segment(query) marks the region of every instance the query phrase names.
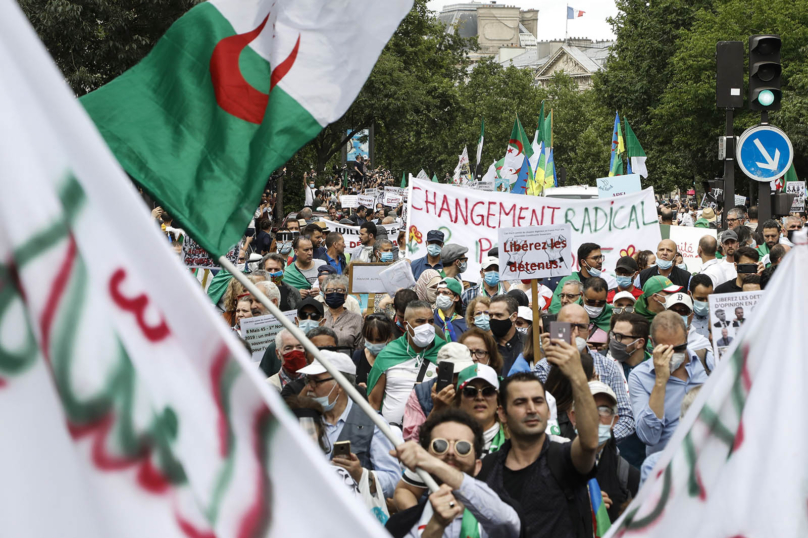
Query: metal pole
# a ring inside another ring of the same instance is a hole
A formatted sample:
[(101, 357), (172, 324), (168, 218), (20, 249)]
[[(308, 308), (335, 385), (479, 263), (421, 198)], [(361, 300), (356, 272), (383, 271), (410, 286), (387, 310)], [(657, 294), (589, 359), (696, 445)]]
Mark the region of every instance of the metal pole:
[[(769, 182), (758, 182), (758, 222), (762, 223), (772, 218), (772, 203), (771, 188)], [(761, 113), (761, 124), (768, 124), (768, 111), (764, 109)]]
[[(319, 353), (319, 349), (310, 341), (300, 329), (296, 326), (248, 279), (226, 257), (222, 256), (218, 259), (221, 266), (232, 274), (252, 295), (256, 297), (285, 328), (303, 345), (305, 349), (315, 357), (353, 401), (357, 405), (367, 414), (378, 428), (390, 441), (393, 445), (397, 447), (403, 444), (393, 433), (384, 419), (370, 405), (337, 369)], [(431, 493), (438, 491), (438, 486), (434, 479), (426, 472), (420, 468), (415, 470), (421, 479), (428, 487)]]
[[(726, 229), (727, 225), (726, 220), (728, 208), (734, 206), (735, 183), (734, 180), (734, 162), (735, 140), (732, 138), (732, 151), (726, 151), (724, 166), (724, 199), (721, 223), (722, 229)], [(726, 112), (725, 136), (729, 137), (734, 137), (733, 126), (733, 117), (734, 109), (728, 108)], [(732, 202), (732, 206), (728, 205)]]

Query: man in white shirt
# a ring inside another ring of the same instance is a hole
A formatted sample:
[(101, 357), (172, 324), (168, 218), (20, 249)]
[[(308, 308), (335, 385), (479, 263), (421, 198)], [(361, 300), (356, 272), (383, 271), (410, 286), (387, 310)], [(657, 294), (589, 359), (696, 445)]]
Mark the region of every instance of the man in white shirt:
[(712, 235), (705, 235), (699, 241), (697, 249), (697, 253), (702, 261), (702, 265), (700, 273), (709, 276), (713, 283), (713, 287), (716, 287), (724, 282), (724, 272), (721, 267), (721, 260), (716, 259), (717, 241)]

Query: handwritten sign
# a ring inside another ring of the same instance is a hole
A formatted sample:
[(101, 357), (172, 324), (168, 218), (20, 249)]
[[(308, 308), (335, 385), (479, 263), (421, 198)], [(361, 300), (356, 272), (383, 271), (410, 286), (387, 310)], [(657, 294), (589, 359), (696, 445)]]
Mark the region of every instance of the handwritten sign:
[(367, 208), (371, 208), (375, 207), (375, 195), (358, 195), (357, 197), (359, 206), (363, 206)]
[(500, 228), (498, 233), (500, 278), (504, 280), (526, 280), (570, 275), (572, 271), (572, 258), (570, 248), (572, 241), (572, 230), (569, 224), (516, 228)]
[(386, 293), (387, 291), (380, 273), (391, 266), (387, 263), (367, 263), (355, 262), (350, 265), (350, 271), (348, 293), (353, 294), (376, 293)]
[(396, 207), (403, 201), (401, 196), (389, 194), (385, 193), (383, 205), (389, 207)]
[(340, 203), (343, 209), (355, 208), (359, 206), (358, 199), (358, 195), (345, 195), (340, 197)]
[[(217, 269), (219, 266), (216, 260), (211, 258), (209, 254), (189, 236), (185, 234), (182, 249), (182, 260), (183, 264), (190, 268), (198, 268)], [(236, 265), (238, 257), (238, 245), (234, 245), (226, 255), (227, 259)]]
[(735, 205), (737, 206), (741, 205), (745, 205), (747, 197), (740, 195), (735, 194), (737, 195), (734, 196), (735, 200)]
[(367, 188), (369, 189), (365, 189), (364, 194), (368, 196), (373, 196), (373, 197), (377, 196), (379, 189), (377, 188)]
[[(240, 323), (243, 338), (249, 343), (253, 351), (252, 358), (253, 362), (260, 363), (266, 349), (273, 341), (276, 336), (284, 326), (274, 315), (266, 315), (242, 319)], [(290, 321), (294, 321), (297, 310), (282, 312)]]
[(601, 178), (597, 179), (599, 198), (612, 198), (641, 191), (641, 183), (639, 174), (630, 174), (628, 175), (616, 176)]

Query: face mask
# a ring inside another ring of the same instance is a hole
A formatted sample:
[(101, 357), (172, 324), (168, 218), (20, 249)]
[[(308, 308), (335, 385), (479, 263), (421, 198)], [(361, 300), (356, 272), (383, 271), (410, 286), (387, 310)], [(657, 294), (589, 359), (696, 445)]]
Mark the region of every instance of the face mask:
[(490, 317), (484, 314), (480, 314), (474, 318), (474, 325), (478, 328), (484, 331), (490, 331), (490, 322), (489, 324)]
[(485, 273), (484, 278), (485, 283), (491, 286), (495, 286), (499, 284), (500, 278), (499, 273), (495, 271), (490, 271)]
[(325, 302), (329, 307), (334, 309), (339, 308), (344, 305), (346, 299), (344, 294), (338, 293), (330, 293), (325, 295)]
[(442, 246), (435, 244), (430, 244), (427, 246), (427, 250), (430, 256), (435, 257), (439, 256), (442, 250)]
[(292, 248), (292, 243), (290, 242), (282, 242), (278, 247), (278, 252), (282, 254), (288, 254), (291, 252)]
[(328, 395), (321, 397), (312, 397), (312, 399), (322, 406), (323, 410), (327, 412), (333, 409), (336, 403), (336, 400), (330, 404), (329, 401), (330, 396), (334, 389), (337, 385), (335, 384), (332, 388)]
[(240, 271), (244, 272), (246, 267), (246, 263), (239, 263), (241, 264), (237, 264), (237, 269)]
[(284, 275), (283, 271), (276, 271), (278, 272), (269, 273), (268, 276), (270, 276), (272, 282), (277, 285), (281, 284), (283, 279), (283, 275)]
[(589, 265), (588, 263), (584, 262), (585, 263), (586, 263), (589, 274), (593, 277), (598, 277), (601, 275), (602, 271), (601, 269), (594, 268)]
[(706, 302), (700, 301), (694, 301), (694, 311), (697, 316), (702, 317), (706, 317), (709, 312), (709, 303), (705, 301)]
[(676, 265), (678, 268), (684, 271), (688, 271), (688, 268), (686, 264), (684, 263)]
[(625, 289), (631, 286), (633, 281), (632, 277), (628, 276), (622, 276), (618, 275), (615, 277), (619, 288)]
[(630, 356), (632, 352), (627, 351), (628, 346), (632, 345), (640, 339), (636, 339), (629, 344), (617, 342), (615, 339), (611, 339), (609, 343), (609, 349), (611, 357), (619, 362), (623, 362), (627, 360)]
[(577, 349), (578, 349), (579, 353), (580, 353), (584, 352), (587, 348), (587, 342), (584, 338), (580, 337), (576, 337), (575, 341)]
[(393, 253), (391, 252), (382, 252), (381, 257), (381, 262), (386, 263), (391, 262), (393, 259)]
[(508, 334), (513, 324), (514, 323), (508, 318), (504, 320), (490, 319), (489, 322), (490, 329), (493, 335), (497, 338), (501, 338)]
[(598, 446), (602, 445), (611, 439), (611, 431), (612, 425), (599, 424), (598, 429)]
[(468, 264), (467, 262), (463, 262), (459, 264), (458, 268), (458, 272), (461, 273), (465, 272), (467, 268)]
[(300, 320), (298, 325), (302, 332), (306, 334), (310, 331), (319, 326), (319, 321), (315, 320), (311, 320), (305, 319), (307, 320)]
[(671, 359), (670, 365), (670, 369), (671, 373), (673, 372), (681, 366), (685, 360), (685, 353), (674, 353)]
[(689, 314), (688, 316), (682, 315), (680, 315), (682, 318), (686, 328), (689, 329)]
[(528, 328), (524, 327), (517, 327), (516, 329), (519, 333), (524, 334), (526, 335), (528, 331)]
[(298, 350), (293, 350), (284, 355), (283, 356), (284, 368), (289, 372), (293, 374), (297, 374), (297, 371), (307, 365), (305, 352)]
[(372, 354), (370, 355), (376, 356), (383, 350), (387, 343), (371, 343), (365, 340), (365, 346), (367, 350)]
[(658, 259), (657, 262), (659, 269), (663, 270), (667, 270), (671, 268), (673, 264), (673, 262), (668, 260)]
[(595, 307), (588, 305), (584, 304), (584, 308), (588, 315), (589, 315), (590, 319), (594, 319), (601, 315), (605, 307)]
[(453, 299), (451, 297), (444, 295), (439, 295), (436, 300), (436, 306), (441, 310), (445, 312), (451, 308), (454, 303)]
[(425, 348), (432, 344), (435, 338), (435, 329), (433, 325), (428, 323), (426, 323), (420, 326), (412, 328), (412, 332), (410, 334), (414, 345), (420, 348)]

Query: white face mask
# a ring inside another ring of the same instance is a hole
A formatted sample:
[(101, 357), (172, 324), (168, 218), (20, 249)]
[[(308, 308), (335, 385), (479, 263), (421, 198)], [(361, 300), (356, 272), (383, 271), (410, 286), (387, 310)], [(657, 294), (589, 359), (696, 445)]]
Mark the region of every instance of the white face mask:
[(410, 334), (414, 345), (421, 348), (425, 348), (432, 344), (435, 338), (435, 329), (433, 325), (428, 323), (413, 328)]
[(454, 302), (451, 297), (444, 295), (439, 295), (436, 300), (436, 306), (441, 310), (445, 312), (451, 308)]
[(584, 308), (591, 320), (596, 318), (601, 315), (605, 307), (595, 307), (588, 305), (584, 304)]
[(579, 352), (580, 353), (581, 353), (587, 349), (587, 342), (584, 338), (578, 337), (576, 337), (575, 342), (577, 348)]
[(672, 374), (676, 370), (684, 363), (686, 355), (685, 353), (674, 353), (671, 359), (670, 364), (670, 370)]
[(614, 422), (614, 418), (611, 424), (607, 425), (599, 424), (598, 429), (598, 446), (602, 445), (608, 441), (611, 437), (611, 432), (612, 426)]

